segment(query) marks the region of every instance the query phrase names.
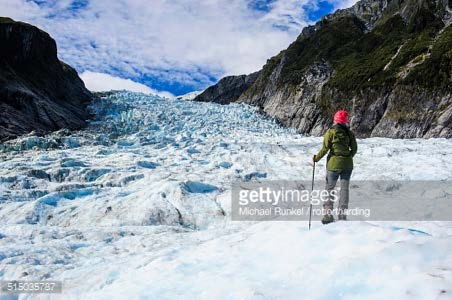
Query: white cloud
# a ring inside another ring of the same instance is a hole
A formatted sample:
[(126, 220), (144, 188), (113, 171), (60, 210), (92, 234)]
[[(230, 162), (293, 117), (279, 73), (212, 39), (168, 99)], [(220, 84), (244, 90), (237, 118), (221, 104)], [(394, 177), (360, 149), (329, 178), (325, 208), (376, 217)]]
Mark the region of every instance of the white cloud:
[(168, 92), (164, 91), (158, 91), (140, 83), (135, 82), (129, 79), (125, 79), (117, 77), (112, 76), (108, 74), (103, 73), (99, 73), (88, 71), (86, 71), (79, 75), (83, 81), (88, 89), (95, 92), (115, 90), (126, 90), (134, 92), (139, 92), (149, 94), (155, 94), (163, 97), (174, 98), (174, 95)]
[[(151, 0), (88, 0), (86, 6), (74, 10), (73, 0), (49, 0), (40, 5), (28, 0), (0, 0), (2, 14), (37, 25), (47, 31), (57, 40), (60, 58), (71, 64), (79, 70), (90, 70), (135, 79), (147, 76), (171, 83), (176, 82), (192, 86), (196, 89), (203, 88), (212, 81), (212, 77), (218, 78), (227, 75), (249, 73), (260, 69), (267, 59), (288, 46), (308, 23), (308, 17), (303, 7), (310, 7), (321, 0), (275, 0), (268, 4), (269, 10), (263, 11), (252, 9), (250, 4), (255, 0)], [(355, 0), (329, 0), (336, 8), (352, 4)]]
[(355, 4), (358, 0), (332, 0), (328, 1), (331, 2), (335, 8), (336, 9), (342, 9), (350, 7)]

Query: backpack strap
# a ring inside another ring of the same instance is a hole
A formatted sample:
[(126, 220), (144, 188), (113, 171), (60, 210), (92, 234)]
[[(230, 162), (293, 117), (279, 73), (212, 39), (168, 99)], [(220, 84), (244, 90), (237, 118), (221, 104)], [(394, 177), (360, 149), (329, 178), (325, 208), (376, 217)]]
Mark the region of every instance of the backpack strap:
[(330, 128), (332, 128), (336, 129), (339, 128), (343, 129), (347, 134), (349, 138), (350, 143), (352, 139), (350, 128), (349, 130), (348, 126), (341, 124), (337, 123)]

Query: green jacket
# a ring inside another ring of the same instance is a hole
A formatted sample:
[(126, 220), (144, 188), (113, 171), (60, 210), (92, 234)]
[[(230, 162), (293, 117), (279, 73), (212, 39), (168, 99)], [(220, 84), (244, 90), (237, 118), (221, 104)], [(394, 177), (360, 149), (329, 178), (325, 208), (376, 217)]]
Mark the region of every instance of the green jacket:
[(354, 134), (349, 130), (347, 126), (340, 124), (335, 124), (332, 128), (328, 129), (325, 134), (322, 148), (316, 156), (316, 161), (318, 161), (328, 153), (327, 162), (327, 170), (331, 171), (352, 170), (353, 168), (353, 158), (357, 151), (357, 143)]

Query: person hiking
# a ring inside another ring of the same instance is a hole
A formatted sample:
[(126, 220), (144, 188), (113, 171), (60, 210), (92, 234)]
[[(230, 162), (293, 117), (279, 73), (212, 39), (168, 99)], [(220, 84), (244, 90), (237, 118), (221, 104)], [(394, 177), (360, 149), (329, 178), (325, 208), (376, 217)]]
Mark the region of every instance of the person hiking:
[[(353, 167), (353, 158), (357, 151), (357, 144), (355, 136), (348, 127), (348, 113), (344, 110), (338, 110), (334, 116), (334, 123), (332, 127), (325, 132), (322, 149), (317, 154), (313, 156), (313, 162), (318, 162), (328, 153), (327, 159), (326, 190), (330, 192), (334, 189), (339, 178), (340, 178), (340, 191), (338, 207), (338, 220), (346, 220), (349, 198), (349, 185)], [(335, 221), (332, 213), (334, 204), (332, 200), (332, 196), (323, 204), (324, 212), (325, 212), (322, 221), (324, 225)]]

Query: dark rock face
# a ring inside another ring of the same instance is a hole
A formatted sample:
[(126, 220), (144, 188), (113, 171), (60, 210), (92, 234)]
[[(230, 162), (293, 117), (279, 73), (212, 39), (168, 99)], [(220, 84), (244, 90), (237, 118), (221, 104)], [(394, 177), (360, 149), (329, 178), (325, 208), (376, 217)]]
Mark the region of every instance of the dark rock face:
[[(452, 26), (452, 10), (448, 0), (361, 0), (349, 9), (339, 10), (325, 17), (315, 25), (304, 28), (298, 38), (289, 47), (267, 61), (252, 85), (242, 93), (235, 102), (243, 102), (260, 107), (262, 111), (287, 126), (295, 128), (301, 133), (321, 135), (331, 126), (334, 112), (340, 109), (347, 109), (351, 114), (350, 125), (359, 137), (375, 136), (401, 138), (428, 137), (452, 137)], [(233, 86), (222, 85), (222, 89), (232, 94)], [(216, 93), (215, 98), (221, 98), (221, 94)]]
[(249, 88), (254, 82), (257, 78), (260, 72), (256, 72), (248, 75), (232, 76), (226, 77), (220, 80), (216, 85), (212, 86), (207, 89), (202, 93), (193, 99), (194, 101), (209, 102), (213, 102), (221, 104), (228, 104), (237, 100), (241, 94)]
[(86, 108), (93, 96), (85, 87), (83, 82), (78, 76), (75, 70), (66, 64), (58, 60), (56, 43), (48, 34), (33, 26), (22, 22), (16, 22), (8, 18), (0, 18), (0, 142), (32, 131), (43, 133), (63, 128), (74, 129), (82, 128), (89, 116)]

